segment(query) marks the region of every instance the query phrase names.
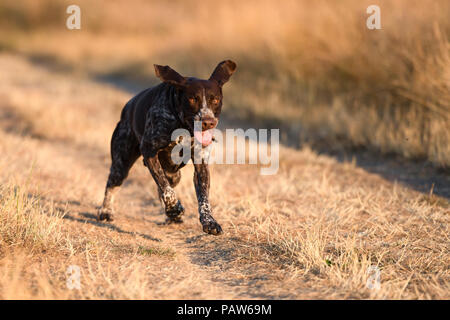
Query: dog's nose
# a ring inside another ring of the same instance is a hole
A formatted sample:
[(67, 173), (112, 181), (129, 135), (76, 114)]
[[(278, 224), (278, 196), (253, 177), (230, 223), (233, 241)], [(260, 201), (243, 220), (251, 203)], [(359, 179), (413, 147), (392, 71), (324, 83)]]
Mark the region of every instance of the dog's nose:
[(202, 131), (203, 131), (214, 128), (217, 124), (217, 119), (213, 118), (206, 118), (202, 119)]

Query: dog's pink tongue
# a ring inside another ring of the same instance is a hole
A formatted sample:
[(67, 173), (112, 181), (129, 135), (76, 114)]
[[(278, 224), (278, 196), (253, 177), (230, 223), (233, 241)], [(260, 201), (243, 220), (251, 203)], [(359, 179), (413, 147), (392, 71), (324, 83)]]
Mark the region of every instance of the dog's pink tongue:
[(195, 139), (203, 145), (201, 146), (207, 146), (211, 144), (212, 140), (212, 136), (211, 129), (210, 130), (202, 131), (195, 131), (194, 133)]

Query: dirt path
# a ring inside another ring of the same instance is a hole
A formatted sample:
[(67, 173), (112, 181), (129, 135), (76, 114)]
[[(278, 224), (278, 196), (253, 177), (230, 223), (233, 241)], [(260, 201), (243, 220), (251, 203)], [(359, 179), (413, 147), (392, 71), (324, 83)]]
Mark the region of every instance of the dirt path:
[[(69, 232), (76, 232), (88, 226), (87, 239), (95, 234), (102, 234), (106, 239), (111, 235), (115, 242), (120, 243), (120, 247), (136, 247), (137, 241), (144, 254), (150, 256), (145, 262), (148, 268), (159, 265), (160, 261), (154, 262), (155, 256), (176, 255), (176, 271), (178, 275), (176, 282), (191, 281), (192, 274), (210, 287), (207, 292), (215, 291), (220, 292), (220, 296), (232, 298), (263, 298), (267, 296), (257, 292), (249, 293), (248, 283), (228, 281), (241, 272), (237, 269), (227, 270), (228, 259), (226, 250), (213, 250), (215, 243), (225, 245), (228, 239), (214, 238), (202, 233), (195, 208), (190, 207), (191, 211), (186, 217), (184, 223), (179, 225), (166, 225), (165, 216), (161, 207), (159, 200), (151, 189), (156, 189), (149, 173), (145, 172), (146, 168), (136, 168), (126, 182), (116, 198), (116, 220), (111, 223), (97, 222), (96, 217), (96, 209), (101, 202), (79, 201), (61, 197), (57, 201), (64, 206), (66, 214), (64, 218), (70, 221)], [(91, 183), (100, 186), (104, 184), (109, 170), (109, 159), (105, 160), (105, 154), (97, 150), (85, 150), (67, 143), (39, 142), (50, 148), (54, 149), (55, 153), (65, 157), (75, 158), (81, 167), (78, 171), (80, 175), (88, 175), (92, 177)], [(201, 292), (197, 292), (191, 297), (208, 298)], [(119, 250), (115, 256), (109, 258), (113, 260), (117, 259), (124, 253)], [(155, 277), (164, 278), (164, 270)], [(142, 166), (141, 159), (136, 163), (136, 167)], [(156, 249), (162, 247), (161, 252)], [(98, 173), (94, 177), (93, 172)]]
[[(140, 254), (149, 257), (145, 259), (146, 268), (160, 267), (162, 261), (158, 258), (172, 257), (170, 270), (176, 270), (170, 277), (181, 284), (199, 280), (202, 288), (179, 297), (198, 298), (209, 298), (211, 293), (218, 298), (237, 298), (242, 299), (275, 298), (280, 296), (258, 289), (258, 280), (264, 281), (265, 286), (278, 287), (275, 279), (272, 285), (269, 280), (270, 276), (259, 279), (232, 265), (233, 256), (232, 247), (229, 242), (234, 240), (230, 235), (223, 237), (213, 237), (203, 233), (197, 216), (196, 203), (188, 204), (186, 216), (182, 225), (167, 225), (151, 176), (146, 170), (139, 159), (117, 196), (115, 201), (116, 219), (113, 223), (100, 222), (96, 221), (96, 210), (101, 201), (92, 201), (92, 197), (84, 200), (69, 195), (52, 197), (52, 201), (56, 201), (60, 205), (60, 209), (65, 212), (66, 228), (69, 234), (83, 235), (87, 239), (91, 239), (105, 248), (110, 245), (107, 240), (119, 243), (119, 249), (108, 260), (117, 260), (131, 248), (141, 250)], [(40, 149), (49, 149), (52, 153), (52, 158), (62, 162), (68, 158), (77, 160), (77, 176), (89, 176), (89, 188), (101, 189), (105, 183), (109, 168), (109, 156), (98, 150), (92, 148), (88, 149), (65, 142), (45, 141), (40, 140), (38, 144)], [(189, 166), (183, 172), (184, 183), (189, 189), (193, 171)], [(164, 279), (166, 271), (165, 268), (153, 276), (159, 279)], [(108, 243), (96, 240), (99, 234)], [(80, 188), (75, 183), (71, 188)], [(83, 194), (89, 190), (78, 190)], [(287, 293), (282, 297), (292, 297)], [(52, 193), (49, 186), (48, 194)], [(184, 290), (189, 288), (182, 285)], [(183, 199), (183, 193), (179, 196)]]

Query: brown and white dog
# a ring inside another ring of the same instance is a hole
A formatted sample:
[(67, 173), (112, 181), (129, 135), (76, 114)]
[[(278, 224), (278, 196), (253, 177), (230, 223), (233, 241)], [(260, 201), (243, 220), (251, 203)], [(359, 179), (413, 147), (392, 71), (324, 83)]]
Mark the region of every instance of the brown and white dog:
[[(229, 79), (236, 69), (236, 64), (229, 59), (218, 64), (208, 80), (203, 80), (191, 77), (183, 77), (168, 66), (155, 65), (155, 73), (163, 82), (158, 85), (140, 92), (129, 101), (122, 110), (121, 117), (114, 131), (111, 142), (111, 154), (112, 162), (106, 188), (103, 204), (98, 213), (98, 220), (113, 221), (113, 212), (112, 208), (113, 194), (126, 178), (130, 169), (137, 159), (142, 155), (145, 164), (157, 185), (160, 197), (164, 205), (169, 222), (181, 222), (184, 209), (177, 197), (173, 188), (179, 183), (181, 176), (180, 170), (186, 163), (174, 163), (171, 158), (171, 152), (174, 146), (171, 136), (173, 131), (180, 128), (187, 129), (191, 135), (199, 141), (204, 148), (212, 142), (212, 131), (217, 125), (222, 105), (222, 87)], [(194, 184), (197, 197), (200, 220), (204, 232), (216, 235), (222, 233), (222, 229), (212, 216), (209, 201), (210, 176), (208, 166), (204, 160), (199, 163), (194, 163)], [(201, 121), (201, 132), (194, 131), (194, 121)]]

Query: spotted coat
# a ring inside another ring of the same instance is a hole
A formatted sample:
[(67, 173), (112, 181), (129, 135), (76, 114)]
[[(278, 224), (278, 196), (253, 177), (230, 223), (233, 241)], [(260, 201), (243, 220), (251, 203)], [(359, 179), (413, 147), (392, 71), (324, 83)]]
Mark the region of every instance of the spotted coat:
[[(187, 129), (193, 138), (194, 130), (193, 121), (198, 120), (202, 121), (202, 130), (208, 130), (216, 126), (222, 105), (222, 87), (236, 69), (236, 64), (228, 59), (218, 64), (208, 81), (194, 78), (185, 78), (169, 67), (155, 65), (155, 73), (163, 82), (157, 86), (144, 90), (131, 99), (122, 110), (121, 117), (114, 131), (111, 141), (111, 156), (112, 162), (106, 187), (104, 200), (98, 214), (98, 220), (113, 221), (113, 210), (112, 206), (114, 193), (126, 178), (130, 169), (139, 157), (142, 155), (144, 164), (148, 169), (157, 186), (160, 199), (164, 206), (169, 223), (174, 222), (181, 222), (184, 209), (174, 190), (181, 177), (180, 170), (186, 163), (175, 164), (170, 156), (175, 143), (171, 139), (171, 135), (174, 130), (180, 128)], [(198, 208), (200, 220), (204, 232), (217, 235), (222, 233), (222, 229), (212, 216), (209, 199), (210, 175), (207, 162), (203, 161), (194, 165), (194, 184), (198, 202)], [(191, 149), (192, 158), (196, 153)]]

